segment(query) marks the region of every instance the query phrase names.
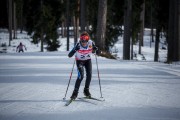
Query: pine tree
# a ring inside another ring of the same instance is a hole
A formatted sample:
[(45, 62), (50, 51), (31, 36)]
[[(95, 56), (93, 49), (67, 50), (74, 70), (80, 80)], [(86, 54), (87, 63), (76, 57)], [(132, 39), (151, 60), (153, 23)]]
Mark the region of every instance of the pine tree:
[(35, 7), (31, 8), (31, 6), (27, 12), (28, 13), (26, 17), (27, 20), (28, 18), (27, 25), (27, 29), (29, 33), (34, 33), (33, 36), (33, 41), (34, 43), (38, 43), (40, 39), (42, 41), (41, 44), (41, 51), (43, 51), (43, 44), (46, 43), (48, 44), (47, 49), (47, 50), (51, 51), (55, 51), (60, 46), (58, 41), (57, 40), (58, 36), (57, 33), (57, 29), (60, 23), (61, 13), (62, 12), (61, 7), (61, 1), (56, 1), (46, 0), (41, 1), (30, 1), (25, 5), (29, 4)]

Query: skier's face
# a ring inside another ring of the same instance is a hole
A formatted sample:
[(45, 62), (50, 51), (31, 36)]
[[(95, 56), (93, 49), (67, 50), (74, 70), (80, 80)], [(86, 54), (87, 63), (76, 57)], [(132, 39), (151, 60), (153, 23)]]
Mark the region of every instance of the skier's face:
[(87, 42), (89, 41), (85, 40), (82, 40), (81, 43), (83, 47), (86, 47), (87, 46)]

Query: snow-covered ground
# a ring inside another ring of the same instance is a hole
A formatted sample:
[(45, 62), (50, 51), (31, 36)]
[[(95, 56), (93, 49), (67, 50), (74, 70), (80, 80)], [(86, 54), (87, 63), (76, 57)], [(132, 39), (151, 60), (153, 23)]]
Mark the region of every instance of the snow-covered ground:
[[(146, 58), (146, 61), (141, 59), (141, 57), (137, 57), (138, 61), (134, 61), (112, 60), (100, 57), (98, 57), (98, 62), (101, 80), (102, 94), (105, 100), (104, 102), (89, 100), (80, 100), (78, 99), (67, 107), (64, 106), (67, 100), (68, 100), (72, 93), (77, 75), (77, 70), (75, 66), (67, 95), (66, 100), (63, 100), (66, 90), (71, 70), (74, 62), (74, 58), (68, 58), (65, 45), (66, 45), (65, 39), (60, 39), (62, 46), (58, 52), (39, 52), (41, 47), (30, 43), (31, 38), (25, 34), (26, 37), (17, 39), (12, 41), (12, 47), (7, 47), (7, 53), (0, 53), (0, 120), (80, 120), (110, 120), (108, 119), (117, 120), (180, 120), (180, 67), (179, 63), (175, 64), (164, 64), (163, 62), (153, 62), (153, 43), (152, 48), (146, 47), (149, 45), (142, 47), (142, 52)], [(92, 55), (93, 73), (90, 91), (92, 95), (97, 98), (100, 98), (100, 93), (97, 70), (96, 65), (95, 56)], [(19, 42), (23, 42), (27, 46), (27, 50), (23, 53), (16, 53), (15, 49)], [(115, 47), (118, 49), (118, 55), (121, 59), (122, 53), (122, 39), (121, 37)], [(7, 42), (5, 33), (0, 33), (1, 38), (0, 42)], [(84, 81), (83, 80), (79, 93), (79, 97), (83, 96)], [(161, 61), (165, 58), (166, 50), (160, 50)], [(73, 39), (71, 38), (71, 44), (70, 49), (73, 45)], [(21, 38), (23, 35), (19, 35)], [(145, 41), (148, 41), (148, 37)]]
[[(0, 53), (16, 53), (16, 49), (20, 42), (21, 42), (26, 46), (27, 50), (27, 51), (24, 50), (24, 52), (36, 52), (40, 52), (41, 48), (40, 43), (41, 45), (40, 41), (38, 44), (34, 44), (31, 42), (32, 40), (31, 36), (27, 35), (27, 32), (23, 31), (23, 33), (20, 33), (20, 31), (17, 31), (17, 39), (13, 39), (11, 42), (11, 46), (9, 46), (9, 34), (7, 30), (5, 29), (0, 29)], [(58, 39), (60, 42), (61, 47), (57, 49), (59, 50), (57, 51), (66, 51), (66, 47), (67, 41), (66, 43), (67, 39), (65, 38), (58, 37), (60, 38)], [(74, 44), (74, 38), (71, 37), (70, 40), (70, 48), (71, 50)], [(44, 51), (46, 52), (47, 50), (45, 49), (46, 47), (46, 43), (44, 46)]]
[[(161, 63), (147, 62), (134, 62), (111, 60), (100, 57), (98, 59), (103, 96), (105, 100), (104, 102), (89, 100), (90, 101), (77, 100), (67, 107), (63, 106), (67, 102), (63, 100), (73, 63), (74, 58), (67, 58), (67, 52), (44, 52), (46, 53), (37, 52), (33, 53), (12, 53), (0, 54), (0, 120), (68, 120), (72, 119), (77, 120), (110, 120), (108, 119), (117, 120), (179, 120), (180, 118), (180, 67), (179, 65), (169, 65)], [(100, 94), (96, 67), (95, 56), (92, 56), (93, 68), (93, 76), (90, 91), (93, 96), (99, 98)], [(67, 100), (71, 96), (77, 74), (77, 71), (75, 67), (72, 77), (71, 83), (67, 95)], [(83, 80), (79, 93), (79, 97), (83, 96), (84, 81)]]
[[(134, 55), (133, 59), (135, 60), (144, 61), (154, 61), (154, 54), (155, 48), (154, 50), (155, 42), (151, 42), (150, 44), (151, 39), (150, 35), (150, 31), (149, 29), (145, 29), (144, 34), (145, 34), (144, 37), (144, 46), (141, 47), (141, 54), (142, 55), (138, 54), (139, 48), (139, 44), (137, 41), (136, 45), (133, 45), (133, 53), (137, 54), (136, 55), (136, 58)], [(160, 36), (159, 51), (159, 62), (165, 62), (167, 58), (167, 47), (166, 40), (164, 36), (162, 36), (161, 38)], [(118, 57), (118, 59), (122, 59), (123, 55), (123, 37), (120, 36), (118, 39), (118, 41), (111, 50), (112, 53)], [(154, 35), (154, 39), (155, 41), (155, 37)], [(161, 49), (164, 48), (166, 49)]]

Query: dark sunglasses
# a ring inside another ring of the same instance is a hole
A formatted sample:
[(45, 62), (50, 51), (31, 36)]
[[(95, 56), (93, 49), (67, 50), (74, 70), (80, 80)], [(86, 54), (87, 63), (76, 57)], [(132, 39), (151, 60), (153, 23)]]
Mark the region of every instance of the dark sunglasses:
[(87, 43), (89, 41), (85, 40), (81, 40), (81, 43)]

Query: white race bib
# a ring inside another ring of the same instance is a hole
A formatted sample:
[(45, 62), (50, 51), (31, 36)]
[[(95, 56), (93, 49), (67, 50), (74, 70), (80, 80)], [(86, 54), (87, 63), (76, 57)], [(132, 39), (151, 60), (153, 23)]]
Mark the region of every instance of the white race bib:
[(90, 39), (87, 43), (87, 47), (85, 48), (81, 46), (81, 45), (80, 43), (80, 48), (76, 53), (76, 57), (75, 55), (76, 60), (86, 60), (91, 59), (92, 49), (93, 51), (92, 46), (92, 42)]

